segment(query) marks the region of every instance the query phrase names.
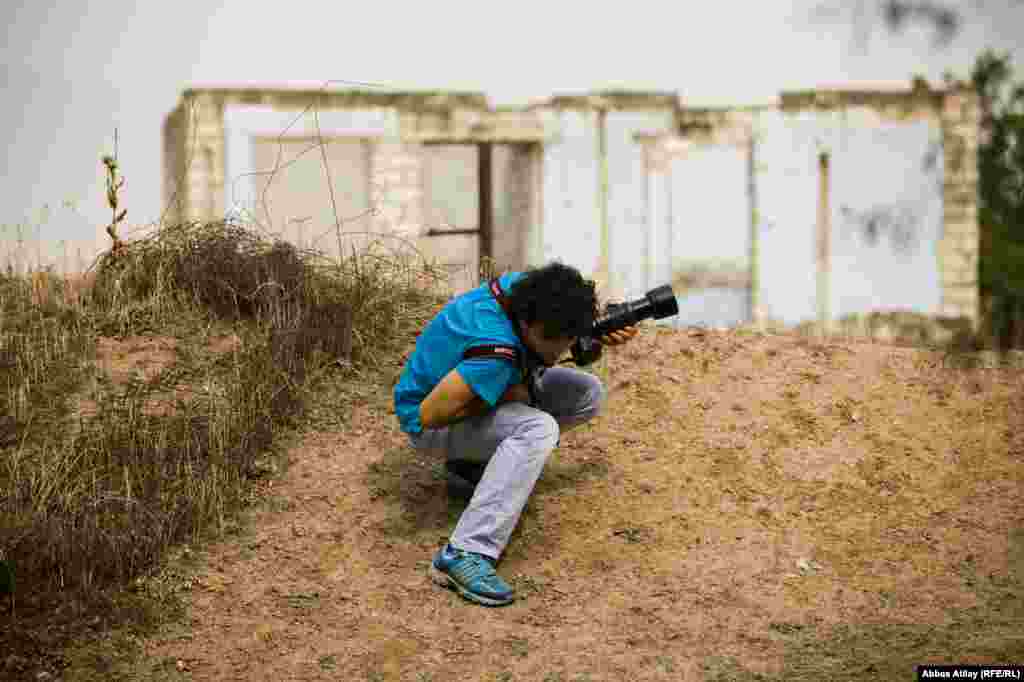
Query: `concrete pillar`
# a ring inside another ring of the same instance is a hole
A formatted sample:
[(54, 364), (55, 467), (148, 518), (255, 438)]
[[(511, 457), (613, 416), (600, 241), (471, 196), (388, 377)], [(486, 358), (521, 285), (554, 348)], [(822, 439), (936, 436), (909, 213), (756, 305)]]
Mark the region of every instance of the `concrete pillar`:
[(384, 235), (395, 235), (398, 239), (390, 241), (415, 240), (419, 238), (423, 229), (423, 212), (422, 157), (420, 151), (421, 144), (389, 139), (375, 140), (372, 146), (370, 175), (371, 179), (372, 232)]
[(945, 159), (944, 174), (944, 232), (939, 247), (942, 299), (940, 316), (969, 318), (976, 331), (980, 320), (978, 278), (977, 274), (980, 239), (977, 211), (978, 199), (978, 148), (980, 133), (980, 103), (977, 94), (967, 85), (948, 91), (944, 98), (941, 114)]
[(817, 301), (818, 321), (823, 331), (829, 331), (832, 326), (830, 305), (831, 233), (831, 207), (830, 196), (831, 188), (830, 155), (827, 151), (819, 152), (819, 180), (817, 242), (816, 246), (817, 262), (817, 288), (816, 297)]
[(181, 136), (176, 149), (180, 159), (177, 165), (180, 171), (180, 179), (177, 186), (181, 197), (179, 217), (184, 221), (210, 221), (224, 218), (223, 197), (224, 193), (225, 153), (223, 111), (223, 102), (210, 93), (190, 93), (183, 96), (181, 116), (177, 129)]

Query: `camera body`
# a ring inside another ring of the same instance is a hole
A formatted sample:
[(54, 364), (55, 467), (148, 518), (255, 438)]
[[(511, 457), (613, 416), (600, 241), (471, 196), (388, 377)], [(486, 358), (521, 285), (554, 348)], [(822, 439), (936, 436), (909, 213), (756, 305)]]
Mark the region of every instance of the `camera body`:
[(635, 325), (647, 318), (660, 319), (678, 314), (678, 304), (671, 285), (662, 285), (647, 292), (643, 298), (617, 304), (608, 304), (600, 318), (596, 321), (588, 335), (579, 337), (571, 348), (572, 360), (577, 366), (588, 366), (600, 358), (602, 349), (600, 338), (610, 333)]
[[(660, 319), (678, 314), (678, 305), (671, 285), (664, 285), (648, 291), (643, 298), (623, 303), (606, 305), (601, 317), (593, 324), (589, 334), (578, 337), (571, 348), (572, 357), (561, 362), (573, 362), (578, 366), (588, 366), (600, 358), (602, 349), (600, 339), (607, 334), (632, 326), (647, 318)], [(517, 346), (501, 345), (484, 345), (471, 347), (464, 352), (463, 358), (481, 357), (499, 359), (515, 363), (519, 368), (529, 393), (531, 407), (538, 405), (536, 383), (548, 367), (542, 358), (524, 343), (526, 350), (524, 354)], [(510, 313), (498, 278), (492, 278), (488, 285), (493, 295), (508, 315)], [(519, 325), (512, 317), (514, 327)]]

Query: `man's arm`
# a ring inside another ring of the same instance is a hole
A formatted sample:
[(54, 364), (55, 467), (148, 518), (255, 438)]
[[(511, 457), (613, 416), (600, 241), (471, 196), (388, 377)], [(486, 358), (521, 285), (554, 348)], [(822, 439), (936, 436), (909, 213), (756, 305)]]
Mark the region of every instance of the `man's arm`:
[[(440, 428), (469, 417), (482, 415), (493, 409), (485, 400), (476, 395), (457, 370), (453, 369), (441, 380), (420, 404), (419, 412), (421, 424), (426, 428)], [(515, 401), (529, 403), (529, 394), (525, 384), (519, 383), (509, 387), (499, 400), (498, 404)]]
[(452, 369), (432, 390), (420, 404), (419, 413), (421, 423), (424, 428), (439, 428), (455, 421), (476, 401), (485, 402), (475, 394), (456, 369)]

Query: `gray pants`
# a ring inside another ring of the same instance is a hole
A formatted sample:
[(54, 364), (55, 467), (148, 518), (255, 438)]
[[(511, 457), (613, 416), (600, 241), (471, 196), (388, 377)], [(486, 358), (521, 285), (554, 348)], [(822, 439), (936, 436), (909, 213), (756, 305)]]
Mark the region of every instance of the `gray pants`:
[(411, 444), (418, 450), (441, 454), (448, 458), (487, 464), (483, 475), (449, 542), (454, 547), (497, 559), (502, 554), (549, 456), (557, 444), (561, 433), (589, 420), (598, 414), (606, 400), (607, 392), (600, 380), (592, 374), (576, 369), (556, 366), (546, 370), (537, 385), (537, 408), (516, 402), (501, 404), (489, 413), (437, 429), (425, 429), (418, 435), (409, 435)]

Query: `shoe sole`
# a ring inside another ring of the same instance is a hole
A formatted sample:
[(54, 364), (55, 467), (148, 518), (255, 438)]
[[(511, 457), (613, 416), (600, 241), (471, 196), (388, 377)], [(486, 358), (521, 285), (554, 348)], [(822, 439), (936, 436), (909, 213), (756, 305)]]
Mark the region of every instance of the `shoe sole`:
[(499, 600), (483, 596), (472, 592), (461, 585), (452, 577), (436, 568), (432, 561), (431, 562), (428, 570), (430, 578), (433, 582), (443, 587), (456, 591), (459, 595), (468, 600), (475, 603), (487, 606), (502, 606), (510, 604), (514, 601), (514, 597), (504, 600)]

